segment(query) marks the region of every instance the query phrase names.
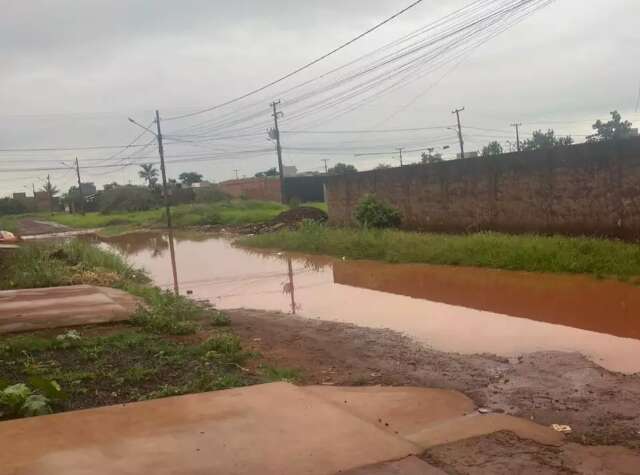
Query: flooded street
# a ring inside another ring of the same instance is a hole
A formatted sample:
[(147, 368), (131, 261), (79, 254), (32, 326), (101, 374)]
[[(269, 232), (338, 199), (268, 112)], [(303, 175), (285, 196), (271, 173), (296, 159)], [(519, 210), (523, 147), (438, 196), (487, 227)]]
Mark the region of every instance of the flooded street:
[[(313, 256), (299, 256), (251, 251), (235, 247), (228, 240), (200, 234), (178, 234), (176, 244), (178, 271), (182, 294), (191, 291), (194, 298), (209, 300), (221, 309), (248, 308), (294, 313), (304, 317), (344, 322), (375, 328), (388, 328), (405, 334), (437, 350), (467, 354), (486, 353), (510, 356), (537, 351), (577, 351), (607, 369), (628, 373), (640, 372), (640, 288), (623, 283), (580, 276), (546, 275), (483, 269), (407, 264), (389, 264), (365, 261), (345, 261)], [(171, 288), (171, 274), (167, 240), (159, 233), (137, 233), (106, 240), (105, 245), (125, 255), (132, 265), (146, 269), (158, 286)]]

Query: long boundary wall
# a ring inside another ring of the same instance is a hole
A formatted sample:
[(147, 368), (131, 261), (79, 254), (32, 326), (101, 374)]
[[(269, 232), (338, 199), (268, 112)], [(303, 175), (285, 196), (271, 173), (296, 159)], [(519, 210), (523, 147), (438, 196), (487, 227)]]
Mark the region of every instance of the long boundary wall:
[(374, 194), (400, 209), (403, 215), (403, 226), (409, 229), (448, 232), (487, 231), (554, 233), (616, 236), (631, 239), (640, 239), (640, 140), (635, 138), (618, 142), (583, 144), (542, 151), (505, 154), (496, 157), (462, 159), (427, 165), (416, 165), (329, 177), (327, 187), (330, 223), (348, 226), (353, 223), (353, 212), (360, 198), (367, 193)]

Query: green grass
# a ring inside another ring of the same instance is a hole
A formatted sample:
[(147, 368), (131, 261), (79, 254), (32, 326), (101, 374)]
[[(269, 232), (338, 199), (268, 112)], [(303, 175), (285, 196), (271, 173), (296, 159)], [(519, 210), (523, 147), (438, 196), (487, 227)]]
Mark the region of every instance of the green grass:
[(245, 351), (237, 339), (227, 330), (220, 330), (203, 341), (183, 342), (145, 332), (136, 328), (126, 328), (114, 333), (105, 327), (102, 332), (79, 330), (80, 338), (72, 341), (60, 340), (51, 332), (34, 335), (21, 335), (0, 338), (0, 377), (7, 384), (15, 384), (39, 377), (49, 381), (56, 381), (68, 397), (53, 409), (59, 411), (130, 402), (166, 396), (214, 390), (270, 381), (258, 373), (248, 373), (241, 365), (256, 356)]
[[(188, 204), (172, 207), (172, 214), (173, 222), (176, 227), (185, 227), (205, 225), (235, 225), (250, 224), (270, 220), (289, 207), (277, 203), (246, 200), (236, 200), (204, 204)], [(27, 217), (42, 220), (55, 222), (76, 229), (90, 229), (107, 228), (103, 231), (111, 235), (124, 233), (135, 229), (164, 227), (166, 223), (164, 208), (145, 211), (103, 214), (94, 212), (84, 214), (51, 213), (41, 213), (25, 215), (0, 216), (0, 229), (16, 231), (18, 221)]]
[(121, 258), (117, 255), (97, 248), (86, 242), (77, 240), (55, 243), (25, 243), (14, 251), (5, 253), (0, 263), (0, 289), (38, 288), (85, 283), (89, 284), (112, 285), (117, 285), (127, 282), (139, 282), (146, 281), (146, 276), (142, 273), (136, 271)]
[(18, 221), (24, 217), (24, 215), (2, 215), (0, 218), (0, 230), (10, 231), (16, 234), (17, 230)]
[(396, 230), (374, 230), (343, 228), (333, 228), (307, 222), (298, 230), (259, 235), (242, 239), (240, 245), (258, 248), (270, 248), (359, 259), (370, 259), (398, 263), (420, 263), (483, 267), (538, 272), (591, 274), (602, 277), (613, 277), (626, 280), (640, 276), (640, 245), (613, 240), (579, 237), (524, 235), (510, 235), (488, 232), (463, 235), (453, 235), (409, 232)]

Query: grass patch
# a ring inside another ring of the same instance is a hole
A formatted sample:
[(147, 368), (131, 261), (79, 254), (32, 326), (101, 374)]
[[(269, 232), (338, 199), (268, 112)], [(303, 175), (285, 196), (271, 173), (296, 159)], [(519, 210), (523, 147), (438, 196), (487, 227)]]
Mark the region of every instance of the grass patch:
[[(204, 341), (192, 343), (176, 341), (168, 337), (147, 333), (143, 329), (125, 328), (109, 335), (110, 327), (102, 327), (102, 334), (96, 334), (95, 328), (89, 335), (80, 330), (80, 338), (69, 342), (60, 341), (50, 332), (34, 336), (3, 337), (0, 341), (0, 377), (8, 384), (19, 384), (37, 377), (43, 380), (58, 382), (67, 397), (55, 409), (61, 411), (123, 403), (175, 395), (248, 385), (268, 381), (257, 373), (248, 373), (241, 365), (255, 356), (244, 351), (238, 340), (226, 330), (220, 330)], [(1, 419), (16, 416), (6, 413)]]
[(316, 223), (306, 223), (297, 230), (265, 234), (242, 239), (239, 244), (257, 248), (270, 248), (336, 256), (352, 259), (370, 259), (398, 263), (421, 263), (483, 267), (538, 272), (563, 273), (580, 273), (611, 277), (627, 280), (640, 276), (640, 246), (622, 241), (579, 237), (526, 235), (511, 235), (489, 232), (460, 235), (409, 232), (396, 230), (377, 230), (327, 227)]
[(126, 282), (142, 282), (146, 280), (146, 276), (142, 273), (136, 271), (119, 256), (99, 249), (86, 242), (78, 240), (73, 240), (59, 243), (29, 243), (10, 253), (5, 253), (0, 264), (0, 289), (36, 288), (78, 284), (90, 284), (112, 286), (122, 285)]
[(24, 215), (4, 215), (0, 217), (0, 230), (3, 230), (15, 233), (17, 233), (17, 229), (19, 220), (25, 217)]
[[(288, 208), (280, 203), (245, 200), (234, 200), (203, 204), (186, 204), (172, 207), (172, 216), (175, 227), (185, 227), (205, 225), (233, 225), (250, 224), (270, 220)], [(16, 231), (18, 222), (22, 219), (27, 217), (55, 222), (71, 228), (82, 229), (91, 229), (106, 228), (103, 232), (113, 235), (144, 228), (163, 228), (166, 223), (164, 208), (152, 209), (154, 210), (131, 212), (117, 212), (106, 214), (91, 212), (84, 215), (63, 213), (40, 213), (25, 215), (0, 216), (0, 229)]]

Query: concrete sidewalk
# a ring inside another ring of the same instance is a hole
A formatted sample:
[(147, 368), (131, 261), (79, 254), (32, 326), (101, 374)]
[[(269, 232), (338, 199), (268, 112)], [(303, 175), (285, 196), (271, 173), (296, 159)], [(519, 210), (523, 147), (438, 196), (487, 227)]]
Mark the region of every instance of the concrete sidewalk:
[[(458, 419), (466, 420), (474, 410), (473, 403), (463, 395), (454, 391), (408, 388), (362, 388), (298, 387), (284, 383), (269, 384), (33, 418), (0, 423), (0, 473), (13, 475), (202, 474), (249, 475), (290, 474), (331, 475), (355, 470), (354, 474), (404, 473), (409, 474), (442, 473), (414, 456), (425, 451), (419, 435), (430, 427), (448, 424), (447, 440), (455, 440), (456, 434), (451, 431)], [(548, 430), (551, 444), (563, 438), (549, 429), (539, 428), (543, 431)], [(482, 417), (472, 416), (476, 428), (482, 427)], [(490, 425), (486, 432), (500, 430), (500, 426)], [(523, 420), (523, 424), (536, 425)], [(431, 435), (424, 439), (430, 443)]]
[(136, 310), (139, 304), (137, 299), (128, 293), (116, 289), (84, 285), (34, 289), (0, 291), (0, 333), (20, 332), (48, 328), (52, 328), (127, 320)]

